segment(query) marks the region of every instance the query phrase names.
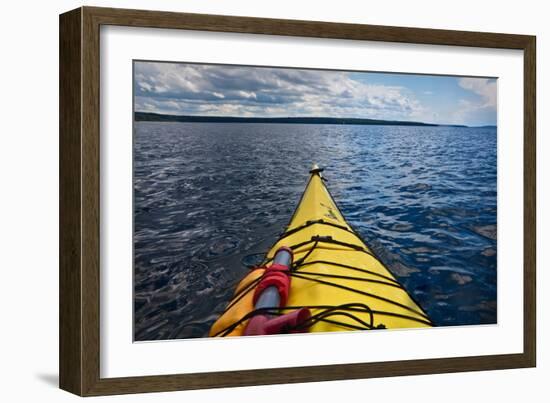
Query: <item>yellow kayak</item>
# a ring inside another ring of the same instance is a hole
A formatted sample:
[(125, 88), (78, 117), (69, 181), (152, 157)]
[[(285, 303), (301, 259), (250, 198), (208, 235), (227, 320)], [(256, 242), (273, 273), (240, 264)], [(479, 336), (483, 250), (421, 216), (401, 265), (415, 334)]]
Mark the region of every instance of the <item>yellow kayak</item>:
[(355, 231), (346, 221), (327, 188), (320, 169), (315, 165), (300, 201), (285, 231), (270, 249), (262, 265), (252, 270), (239, 283), (232, 298), (227, 307), (210, 329), (210, 336), (216, 337), (245, 335), (363, 330), (390, 328), (406, 328), (429, 327), (433, 325), (427, 315)]

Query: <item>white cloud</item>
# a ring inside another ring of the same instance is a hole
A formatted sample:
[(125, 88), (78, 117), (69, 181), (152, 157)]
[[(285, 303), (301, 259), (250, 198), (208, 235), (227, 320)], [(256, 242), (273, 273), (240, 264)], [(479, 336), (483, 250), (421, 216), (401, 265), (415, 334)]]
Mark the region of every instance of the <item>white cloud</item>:
[(493, 80), (481, 78), (460, 78), (458, 82), (460, 86), (465, 89), (473, 92), (480, 96), (482, 100), (478, 107), (486, 108), (484, 107), (496, 109), (497, 101), (497, 85), (496, 80)]
[(356, 80), (350, 73), (331, 71), (229, 66), (167, 63), (139, 62), (135, 65), (136, 110), (152, 111), (151, 104), (158, 113), (174, 113), (194, 115), (273, 116), (323, 116), (356, 117), (388, 119), (409, 119), (420, 116), (424, 110), (411, 92), (400, 86), (375, 85)]
[(457, 83), (461, 88), (465, 89), (477, 95), (476, 97), (465, 99), (459, 99), (457, 106), (450, 117), (450, 121), (459, 124), (471, 124), (475, 125), (496, 124), (497, 90), (497, 83), (495, 79), (475, 78), (460, 78)]

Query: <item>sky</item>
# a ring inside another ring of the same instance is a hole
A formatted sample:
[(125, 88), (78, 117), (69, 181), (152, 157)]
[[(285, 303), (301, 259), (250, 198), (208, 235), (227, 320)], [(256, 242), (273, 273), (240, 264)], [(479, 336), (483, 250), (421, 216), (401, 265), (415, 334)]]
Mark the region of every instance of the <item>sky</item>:
[(344, 117), (412, 121), (442, 124), (462, 124), (470, 126), (497, 125), (497, 79), (487, 78), (367, 72), (356, 72), (321, 70), (180, 63), (148, 62), (136, 61), (134, 65), (134, 111), (179, 115), (261, 117)]

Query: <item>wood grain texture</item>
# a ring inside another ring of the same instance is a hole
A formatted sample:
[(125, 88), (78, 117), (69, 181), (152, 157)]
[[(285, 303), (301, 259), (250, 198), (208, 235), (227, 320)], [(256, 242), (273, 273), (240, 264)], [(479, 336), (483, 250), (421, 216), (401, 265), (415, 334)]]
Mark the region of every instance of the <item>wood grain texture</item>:
[(524, 50), (524, 356), (531, 366), (536, 366), (536, 41), (535, 37), (530, 37), (526, 42)]
[(227, 16), (140, 10), (135, 10), (86, 7), (103, 25), (120, 25), (140, 27), (165, 28), (210, 31), (275, 35), (339, 39), (380, 41), (478, 47), (523, 49), (528, 36), (493, 33), (414, 28), (353, 24), (347, 24), (326, 22)]
[(476, 371), (530, 367), (521, 354), (473, 357), (464, 357), (373, 363), (333, 365), (235, 371), (202, 373), (179, 375), (170, 375), (101, 379), (89, 393), (88, 396), (128, 393), (136, 393), (170, 391), (272, 384), (311, 382), (384, 377), (446, 373), (465, 371)]
[(81, 279), (82, 281), (81, 260), (81, 236), (82, 230), (80, 221), (81, 213), (81, 177), (80, 173), (81, 145), (81, 112), (82, 108), (80, 91), (81, 85), (81, 10), (75, 10), (60, 16), (59, 60), (60, 64), (59, 81), (60, 102), (59, 107), (59, 175), (60, 185), (59, 224), (60, 228), (59, 249), (59, 324), (60, 328), (59, 353), (59, 380), (61, 388), (76, 394), (81, 394), (82, 356), (83, 347), (81, 338), (82, 332)]
[[(535, 104), (535, 37), (531, 36), (333, 23), (161, 12), (84, 7), (60, 16), (60, 310), (60, 387), (73, 393), (85, 396), (222, 387), (318, 381), (529, 367), (536, 364), (535, 281), (535, 223), (536, 219)], [(511, 49), (522, 49), (524, 53), (524, 162), (524, 353), (518, 354), (320, 366), (119, 378), (100, 378), (100, 269), (99, 265), (100, 170), (99, 98), (100, 46), (99, 35), (101, 25), (113, 25), (326, 38)]]
[(99, 24), (95, 22), (88, 9), (83, 7), (82, 12), (82, 101), (83, 105), (82, 114), (82, 230), (82, 278), (84, 286), (82, 290), (82, 330), (83, 356), (82, 389), (84, 394), (89, 394), (99, 378), (100, 372), (100, 223), (100, 142), (99, 116), (100, 106), (99, 102), (100, 81)]

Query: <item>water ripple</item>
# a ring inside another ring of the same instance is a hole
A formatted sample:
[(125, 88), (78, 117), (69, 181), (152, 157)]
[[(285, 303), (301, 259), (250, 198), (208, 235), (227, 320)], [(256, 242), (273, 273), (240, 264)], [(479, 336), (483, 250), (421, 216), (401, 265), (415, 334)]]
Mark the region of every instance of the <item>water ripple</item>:
[(231, 296), (235, 286), (247, 270), (243, 263), (256, 262), (286, 225), (303, 190), (309, 168), (314, 161), (325, 167), (329, 186), (344, 214), (438, 325), (494, 323), (496, 319), (496, 131), (492, 129), (319, 125), (151, 123), (141, 122), (135, 125), (134, 152), (134, 309), (136, 340), (150, 340), (203, 337)]

